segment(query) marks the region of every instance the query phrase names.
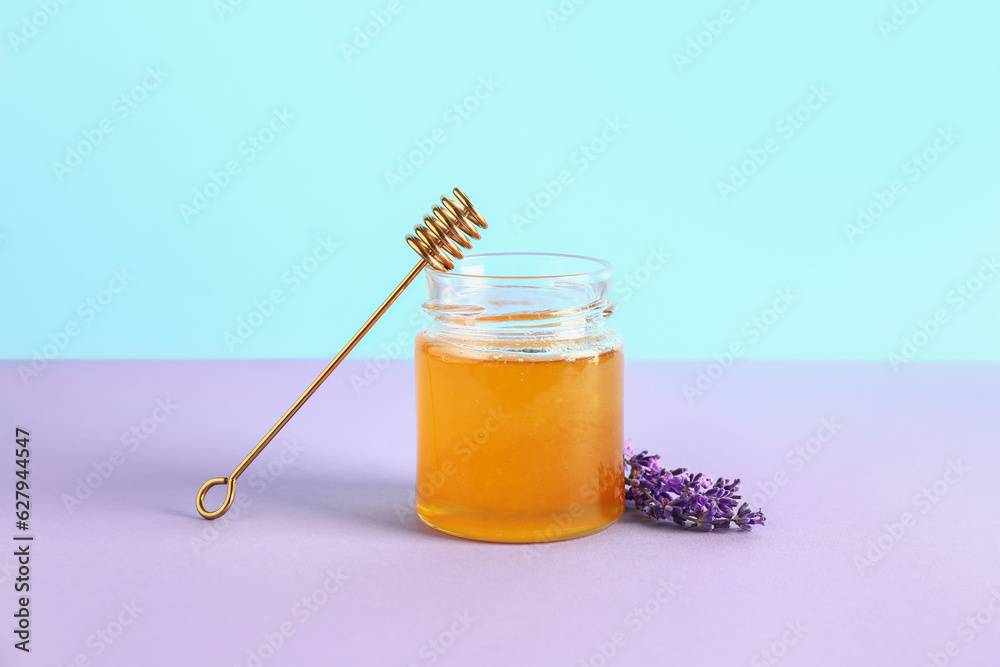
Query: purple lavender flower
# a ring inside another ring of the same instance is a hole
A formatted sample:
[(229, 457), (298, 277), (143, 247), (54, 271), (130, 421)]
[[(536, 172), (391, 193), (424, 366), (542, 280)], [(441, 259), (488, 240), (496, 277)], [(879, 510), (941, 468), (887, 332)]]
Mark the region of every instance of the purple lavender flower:
[(631, 439), (626, 439), (624, 446), (624, 456), (626, 459), (631, 458), (635, 454)]
[(638, 509), (656, 521), (672, 521), (682, 527), (708, 531), (728, 528), (732, 525), (748, 532), (755, 525), (764, 525), (765, 517), (761, 511), (751, 511), (746, 501), (739, 505), (740, 479), (731, 481), (721, 477), (713, 481), (700, 473), (690, 475), (685, 467), (672, 470), (662, 469), (658, 463), (659, 455), (649, 455), (646, 450), (636, 454), (629, 439), (624, 448), (625, 497)]
[(745, 501), (740, 507), (733, 521), (740, 529), (748, 531), (752, 530), (752, 525), (764, 525), (765, 518), (762, 511), (752, 512)]
[(703, 530), (707, 531), (712, 530), (715, 526), (714, 521), (714, 508), (710, 506), (701, 510), (694, 516), (695, 522), (692, 527), (699, 530)]

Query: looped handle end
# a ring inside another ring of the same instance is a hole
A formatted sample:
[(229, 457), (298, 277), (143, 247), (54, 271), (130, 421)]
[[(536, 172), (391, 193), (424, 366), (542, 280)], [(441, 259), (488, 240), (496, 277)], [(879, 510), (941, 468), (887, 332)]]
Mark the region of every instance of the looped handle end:
[[(217, 477), (209, 480), (201, 487), (197, 495), (196, 504), (197, 509), (200, 515), (206, 519), (211, 520), (217, 519), (226, 513), (230, 508), (233, 503), (235, 495), (235, 478)], [(208, 491), (214, 487), (223, 484), (227, 486), (227, 492), (226, 497), (221, 507), (213, 511), (208, 510), (205, 506), (205, 498)]]

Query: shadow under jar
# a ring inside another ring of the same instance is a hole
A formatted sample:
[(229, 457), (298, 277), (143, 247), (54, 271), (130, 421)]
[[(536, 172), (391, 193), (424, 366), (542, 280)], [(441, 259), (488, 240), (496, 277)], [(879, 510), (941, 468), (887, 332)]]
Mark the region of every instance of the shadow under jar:
[(465, 538), (502, 542), (544, 542), (583, 536), (605, 528), (619, 518), (624, 508), (623, 447), (623, 340), (607, 321), (615, 307), (610, 295), (611, 265), (605, 261), (579, 256), (531, 253), (467, 255), (450, 273), (427, 269), (427, 299), (423, 307), (431, 322), (416, 337), (415, 350), (417, 426), (417, 468), (416, 509), (419, 517), (434, 529)]

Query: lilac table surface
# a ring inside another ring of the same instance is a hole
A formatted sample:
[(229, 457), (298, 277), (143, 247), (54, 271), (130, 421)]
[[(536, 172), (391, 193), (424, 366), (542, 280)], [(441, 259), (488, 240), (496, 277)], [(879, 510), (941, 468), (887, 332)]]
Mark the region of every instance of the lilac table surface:
[[(215, 523), (200, 519), (194, 508), (194, 494), (206, 478), (228, 474), (323, 366), (325, 361), (55, 361), (24, 385), (13, 361), (0, 364), (2, 432), (8, 443), (2, 466), (2, 541), (14, 545), (14, 428), (20, 425), (31, 432), (31, 654), (13, 650), (12, 617), (15, 607), (13, 546), (0, 551), (0, 608), (4, 621), (2, 665), (562, 665), (999, 665), (1000, 661), (1000, 531), (995, 493), (1000, 459), (1000, 366), (913, 364), (896, 373), (886, 364), (738, 362), (691, 404), (679, 388), (695, 379), (699, 364), (633, 361), (627, 367), (627, 432), (638, 446), (663, 453), (664, 463), (744, 480), (744, 494), (763, 506), (768, 524), (751, 532), (698, 533), (657, 525), (629, 510), (619, 523), (591, 537), (539, 546), (489, 544), (452, 538), (422, 526), (412, 509), (415, 464), (412, 362), (395, 360), (359, 393), (350, 382), (365, 364), (349, 360), (317, 393), (242, 478), (236, 508)], [(111, 472), (87, 495), (87, 476), (110, 465)]]

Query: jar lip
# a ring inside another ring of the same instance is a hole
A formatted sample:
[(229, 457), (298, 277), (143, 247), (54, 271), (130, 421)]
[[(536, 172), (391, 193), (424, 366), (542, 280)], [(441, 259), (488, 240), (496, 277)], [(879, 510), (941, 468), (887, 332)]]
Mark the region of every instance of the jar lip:
[[(441, 271), (428, 266), (426, 271), (434, 277), (454, 276), (467, 280), (486, 280), (523, 281), (556, 278), (590, 278), (600, 280), (605, 279), (610, 276), (612, 269), (612, 264), (606, 260), (587, 256), (561, 253), (529, 252), (500, 252), (496, 253), (481, 253), (465, 255), (462, 260), (455, 260), (456, 264), (454, 269), (447, 271)], [(542, 272), (520, 275), (504, 275), (473, 273), (462, 273), (462, 264), (491, 257), (508, 258), (530, 257), (541, 258), (556, 258), (560, 260), (570, 260), (593, 264), (595, 269), (584, 271)]]

